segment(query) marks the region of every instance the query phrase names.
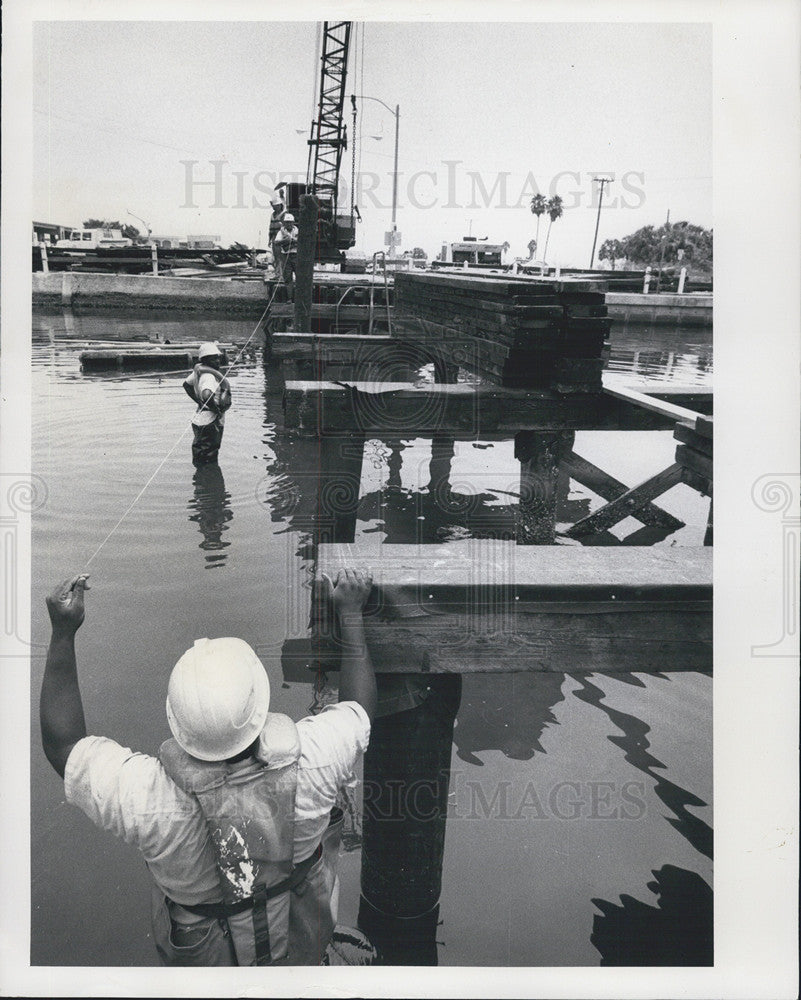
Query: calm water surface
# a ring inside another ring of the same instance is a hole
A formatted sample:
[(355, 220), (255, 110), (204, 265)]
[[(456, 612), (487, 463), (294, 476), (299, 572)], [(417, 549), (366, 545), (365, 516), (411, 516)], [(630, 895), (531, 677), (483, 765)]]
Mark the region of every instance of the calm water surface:
[[(149, 937), (148, 876), (138, 853), (93, 826), (64, 800), (62, 785), (45, 761), (38, 740), (37, 702), (48, 630), (43, 597), (53, 582), (89, 566), (93, 583), (77, 648), (88, 729), (150, 753), (169, 735), (164, 712), (165, 685), (173, 663), (198, 635), (240, 635), (257, 648), (271, 677), (274, 709), (300, 718), (317, 700), (310, 684), (281, 673), (282, 642), (305, 634), (311, 561), (303, 522), (303, 470), (281, 425), (280, 377), (254, 353), (231, 375), (235, 403), (228, 418), (218, 468), (195, 471), (190, 454), (192, 405), (180, 387), (181, 375), (91, 376), (80, 373), (78, 349), (86, 339), (216, 340), (245, 343), (254, 322), (152, 314), (35, 313), (33, 325), (33, 460), (42, 499), (33, 520), (32, 841), (32, 965), (153, 965), (156, 957)], [(546, 965), (655, 964), (711, 958), (698, 944), (711, 920), (711, 678), (700, 673), (656, 675), (466, 675), (456, 727), (438, 939), (440, 965)], [(450, 467), (451, 502), (439, 507), (426, 490), (432, 470), (432, 442), (418, 439), (367, 442), (357, 534), (376, 534), (388, 541), (440, 541), (509, 529), (514, 523), (517, 482), (511, 442), (459, 442), (433, 459)], [(711, 331), (628, 328), (615, 331), (609, 368), (633, 381), (710, 385), (712, 360)], [(671, 463), (675, 443), (670, 432), (577, 433), (575, 451), (632, 486)], [(653, 541), (661, 545), (701, 545), (710, 502), (679, 485), (657, 502), (686, 523), (684, 528)], [(341, 922), (355, 926), (360, 858), (357, 827), (342, 862)], [(565, 477), (557, 517), (562, 527), (597, 508), (603, 501)], [(594, 544), (618, 544), (640, 527), (631, 519)], [(153, 480), (116, 529), (117, 522), (153, 475)]]

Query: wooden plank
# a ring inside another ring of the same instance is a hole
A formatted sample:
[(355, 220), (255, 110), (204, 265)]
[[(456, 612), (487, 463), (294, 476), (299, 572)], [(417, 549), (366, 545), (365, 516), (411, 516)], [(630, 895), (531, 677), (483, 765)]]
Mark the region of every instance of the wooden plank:
[[(367, 643), (378, 673), (553, 671), (666, 671), (711, 669), (712, 554), (709, 549), (523, 547), (495, 540), (473, 540), (442, 545), (323, 545), (319, 547), (317, 573), (335, 574), (346, 565), (371, 571), (375, 585), (365, 613)], [(339, 653), (336, 636), (326, 629), (327, 616), (318, 612), (313, 640), (284, 644), (284, 669), (303, 672), (322, 663), (335, 669)]]
[(696, 450), (685, 445), (678, 445), (676, 449), (676, 462), (681, 466), (689, 469), (703, 476), (710, 482), (713, 480), (713, 463), (712, 458), (707, 456)]
[(675, 426), (673, 435), (675, 439), (687, 445), (693, 449), (711, 458), (713, 453), (713, 444), (711, 438), (699, 433), (690, 425), (683, 422), (678, 422)]
[(688, 422), (694, 427), (698, 414), (691, 410), (663, 400), (634, 389), (622, 386), (613, 386), (607, 382), (604, 386), (604, 392), (611, 396), (634, 404), (661, 415), (669, 417), (676, 421)]
[(674, 464), (661, 472), (628, 491), (598, 510), (577, 522), (563, 533), (568, 537), (577, 538), (607, 530), (628, 516), (632, 515), (644, 505), (666, 492), (681, 481), (681, 465)]
[(699, 416), (696, 421), (695, 428), (698, 434), (699, 434), (712, 440), (713, 434), (713, 421), (712, 417), (703, 416)]
[(688, 468), (683, 467), (681, 478), (682, 482), (704, 495), (711, 497), (713, 492), (713, 488), (711, 480)]
[(699, 547), (637, 547), (518, 546), (512, 541), (493, 539), (470, 539), (434, 545), (393, 545), (362, 541), (357, 545), (321, 545), (318, 554), (318, 572), (331, 573), (350, 566), (371, 571), (375, 587), (415, 587), (439, 600), (456, 588), (460, 594), (513, 587), (515, 596), (533, 601), (686, 600), (710, 599), (712, 583), (712, 554)]
[[(712, 670), (711, 603), (677, 602), (670, 607), (621, 606), (621, 612), (610, 616), (530, 614), (503, 620), (499, 627), (458, 616), (417, 618), (406, 622), (368, 623), (365, 628), (365, 639), (377, 674), (558, 672), (563, 673), (656, 673)], [(312, 639), (285, 643), (281, 656), (286, 680), (309, 680), (315, 671), (338, 669), (340, 652), (335, 641)]]
[[(628, 487), (582, 457), (571, 451), (562, 458), (561, 467), (575, 480), (590, 489), (599, 496), (608, 501), (617, 499), (628, 491)], [(682, 527), (684, 523), (666, 511), (652, 503), (648, 502), (637, 510), (634, 516), (644, 524), (650, 526), (667, 528), (672, 531)]]
[(601, 393), (576, 397), (562, 396), (550, 390), (505, 388), (491, 385), (420, 385), (403, 382), (391, 383), (312, 381), (286, 381), (283, 402), (286, 427), (313, 436), (350, 430), (395, 434), (402, 437), (428, 437), (435, 433), (451, 433), (458, 439), (477, 439), (508, 436), (518, 430), (611, 429), (632, 430), (673, 428), (673, 420)]

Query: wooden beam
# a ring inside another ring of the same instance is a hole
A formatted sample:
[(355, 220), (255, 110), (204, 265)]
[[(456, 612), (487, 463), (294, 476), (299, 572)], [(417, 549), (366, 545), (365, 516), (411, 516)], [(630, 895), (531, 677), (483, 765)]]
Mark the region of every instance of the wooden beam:
[(637, 511), (652, 500), (666, 492), (681, 481), (681, 466), (675, 463), (666, 469), (626, 492), (590, 515), (578, 521), (563, 533), (568, 537), (578, 538), (606, 530)]
[(284, 397), (285, 426), (313, 436), (357, 430), (372, 434), (429, 437), (435, 433), (450, 433), (458, 439), (507, 438), (520, 430), (552, 431), (582, 429), (646, 430), (673, 428), (674, 419), (602, 393), (563, 396), (552, 390), (518, 389), (490, 385), (452, 384), (421, 385), (405, 382), (381, 382), (286, 381)]
[(607, 382), (604, 386), (604, 393), (615, 398), (632, 403), (645, 409), (669, 418), (675, 421), (680, 421), (688, 423), (694, 428), (699, 414), (694, 411), (648, 394), (628, 387), (612, 385)]
[(691, 425), (680, 422), (675, 425), (674, 436), (675, 439), (687, 445), (691, 448), (705, 455), (711, 459), (713, 454), (713, 445), (712, 438), (704, 434), (699, 434)]
[[(437, 545), (406, 546), (321, 545), (318, 551), (317, 573), (335, 574), (340, 567), (353, 566), (373, 572), (374, 587), (365, 617), (367, 643), (378, 673), (565, 671), (652, 672), (711, 669), (712, 550), (708, 549), (523, 546), (495, 540), (475, 540)], [(284, 644), (284, 665), (289, 677), (316, 667), (336, 668), (339, 652), (336, 637), (325, 625), (325, 616), (316, 614), (318, 625), (311, 640)]]
[(713, 480), (713, 462), (711, 457), (686, 445), (681, 444), (677, 446), (675, 455), (677, 463), (681, 466), (689, 469), (703, 476), (710, 482)]
[[(628, 487), (582, 457), (572, 451), (562, 457), (561, 466), (573, 479), (590, 489), (599, 496), (608, 501), (616, 500), (628, 491)], [(635, 517), (645, 525), (669, 529), (673, 531), (684, 526), (684, 522), (652, 503), (648, 502), (637, 510)]]

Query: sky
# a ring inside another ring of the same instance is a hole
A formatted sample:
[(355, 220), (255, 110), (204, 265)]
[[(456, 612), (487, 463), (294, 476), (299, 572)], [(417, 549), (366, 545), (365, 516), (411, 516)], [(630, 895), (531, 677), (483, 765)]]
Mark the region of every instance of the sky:
[[(395, 115), (377, 101), (400, 108), (397, 222), (404, 250), (421, 245), (429, 255), (467, 234), (510, 245), (512, 255), (525, 256), (537, 224), (528, 207), (533, 193), (562, 196), (565, 210), (549, 237), (548, 261), (566, 266), (588, 266), (597, 216), (597, 175), (614, 177), (604, 194), (598, 244), (670, 218), (712, 227), (712, 34), (707, 23), (441, 23), (357, 21), (352, 37), (346, 91), (379, 99), (358, 101), (355, 190), (361, 215), (356, 250), (368, 253), (382, 249), (391, 218)], [(57, 21), (34, 24), (34, 144), (33, 207), (35, 220), (78, 226), (88, 217), (119, 219), (163, 235), (214, 234), (225, 244), (265, 245), (273, 184), (305, 173), (320, 48), (317, 22)], [(350, 209), (351, 147), (343, 155), (340, 205)], [(545, 247), (547, 216), (540, 225), (540, 251)], [(344, 115), (350, 132), (352, 120), (348, 98)]]

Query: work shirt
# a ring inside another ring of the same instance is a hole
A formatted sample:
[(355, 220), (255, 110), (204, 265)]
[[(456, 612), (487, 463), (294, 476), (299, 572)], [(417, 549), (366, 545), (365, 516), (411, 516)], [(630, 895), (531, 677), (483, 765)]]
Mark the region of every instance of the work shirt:
[(274, 247), (284, 253), (297, 252), (297, 242), (298, 232), (297, 228), (293, 226), (289, 232), (282, 228), (277, 234), (274, 239)]
[[(198, 801), (181, 790), (167, 775), (158, 758), (123, 747), (107, 737), (88, 736), (77, 742), (67, 760), (64, 782), (67, 802), (79, 807), (96, 824), (140, 849), (157, 885), (174, 901), (188, 905), (218, 901), (220, 893), (215, 855)], [(319, 844), (340, 788), (354, 783), (357, 763), (369, 743), (370, 722), (363, 708), (357, 702), (347, 701), (325, 707), (319, 715), (307, 717), (296, 723), (301, 752), (298, 764), (293, 858), (295, 865), (310, 856)]]
[[(193, 372), (189, 375), (183, 383), (194, 390), (197, 399), (202, 399), (202, 393), (207, 389), (213, 393), (216, 393), (220, 385), (219, 381), (212, 375), (207, 373), (201, 374), (197, 380)], [(196, 426), (208, 426), (216, 421), (220, 426), (224, 426), (224, 413), (215, 411), (202, 403), (198, 403), (198, 409), (192, 418), (192, 424)]]

